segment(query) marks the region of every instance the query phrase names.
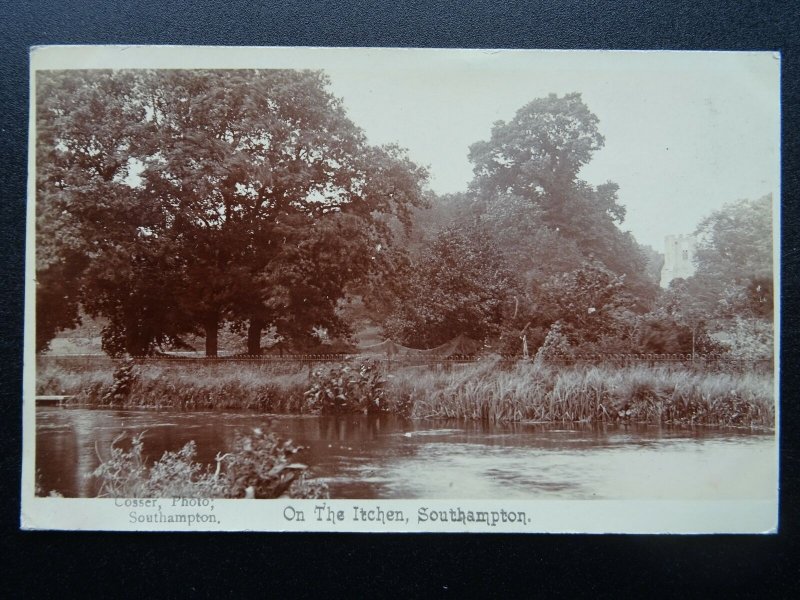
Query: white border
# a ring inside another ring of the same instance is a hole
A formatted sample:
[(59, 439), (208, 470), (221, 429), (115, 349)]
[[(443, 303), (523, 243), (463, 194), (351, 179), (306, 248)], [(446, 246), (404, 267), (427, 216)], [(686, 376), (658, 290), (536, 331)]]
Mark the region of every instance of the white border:
[[(768, 55), (775, 59), (773, 81), (779, 87), (781, 57), (776, 53), (750, 52), (549, 51), (382, 48), (290, 48), (139, 46), (52, 46), (31, 49), (26, 269), (25, 274), (25, 322), (23, 396), (23, 440), (21, 525), (24, 529), (219, 531), (275, 531), (496, 532), (645, 533), (775, 533), (778, 525), (778, 489), (773, 500), (757, 501), (608, 501), (604, 500), (570, 501), (381, 500), (377, 501), (315, 500), (214, 500), (212, 509), (203, 509), (207, 520), (191, 524), (147, 521), (147, 515), (177, 515), (169, 500), (159, 500), (156, 507), (130, 508), (108, 499), (35, 498), (35, 169), (36, 69), (140, 68), (328, 68), (338, 66), (369, 69), (382, 68), (423, 70), (434, 64), (471, 63), (488, 66), (501, 54), (506, 66), (528, 61), (534, 53), (574, 69), (577, 58), (598, 65), (614, 66), (624, 57), (626, 67), (649, 68), (654, 58), (663, 55), (701, 61), (732, 54), (746, 58)], [(419, 522), (419, 509), (525, 512), (526, 523), (445, 523)], [(780, 184), (773, 192), (775, 312), (775, 399), (779, 398), (780, 316)], [(409, 521), (376, 523), (352, 520), (356, 505), (367, 510), (402, 511)], [(315, 507), (324, 504), (346, 515), (339, 523), (315, 520)], [(293, 511), (303, 511), (306, 521), (285, 518)], [(776, 440), (778, 436), (780, 402), (776, 402)], [(780, 183), (780, 159), (775, 163), (775, 181)], [(773, 139), (780, 140), (780, 120)], [(776, 464), (780, 461), (776, 443)]]

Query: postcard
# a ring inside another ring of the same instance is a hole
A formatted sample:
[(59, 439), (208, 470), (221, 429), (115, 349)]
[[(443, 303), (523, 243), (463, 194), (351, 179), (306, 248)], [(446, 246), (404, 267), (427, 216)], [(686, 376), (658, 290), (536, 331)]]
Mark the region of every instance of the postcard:
[(21, 525), (24, 529), (159, 531), (290, 531), (548, 533), (775, 533), (778, 529), (778, 394), (780, 198), (780, 54), (769, 52), (567, 51), (372, 48), (56, 46), (31, 49), (23, 454)]

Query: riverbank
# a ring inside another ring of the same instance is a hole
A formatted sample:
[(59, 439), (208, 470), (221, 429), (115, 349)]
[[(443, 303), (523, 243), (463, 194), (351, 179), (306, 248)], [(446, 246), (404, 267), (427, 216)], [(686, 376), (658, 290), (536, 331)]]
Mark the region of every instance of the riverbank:
[[(626, 422), (688, 424), (773, 428), (775, 420), (772, 374), (751, 372), (739, 373), (710, 372), (673, 366), (631, 366), (627, 367), (587, 366), (561, 367), (523, 363), (505, 366), (489, 360), (465, 365), (402, 367), (382, 374), (380, 410), (397, 413), (410, 418), (476, 419), (497, 422), (531, 421), (552, 422)], [(116, 382), (113, 372), (107, 366), (39, 364), (37, 395), (68, 395), (79, 405), (191, 410), (246, 410), (281, 413), (312, 413), (315, 408), (306, 393), (312, 386), (312, 369), (324, 374), (333, 366), (252, 362), (185, 363), (162, 361), (135, 365), (132, 376), (120, 394), (109, 394)]]

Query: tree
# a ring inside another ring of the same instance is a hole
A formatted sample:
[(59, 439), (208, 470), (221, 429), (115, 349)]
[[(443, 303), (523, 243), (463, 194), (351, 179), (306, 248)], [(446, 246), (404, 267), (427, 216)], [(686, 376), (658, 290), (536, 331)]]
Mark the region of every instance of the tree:
[(665, 261), (665, 256), (648, 245), (639, 245), (639, 247), (646, 260), (645, 272), (647, 277), (650, 282), (657, 285), (660, 284), (661, 274)]
[(577, 243), (563, 234), (558, 227), (552, 227), (543, 223), (541, 210), (524, 198), (513, 194), (508, 194), (490, 202), (480, 201), (474, 202), (471, 209), (472, 219), (480, 221), (495, 242), (510, 266), (524, 280), (529, 284), (541, 283), (551, 276), (571, 271), (580, 267), (585, 260)]
[(758, 277), (772, 279), (773, 252), (772, 239), (772, 195), (768, 194), (756, 200), (743, 200), (727, 205), (701, 221), (696, 230), (698, 241), (695, 254), (698, 275), (707, 275), (737, 282), (746, 281)]
[[(585, 260), (599, 261), (616, 274), (625, 277), (625, 286), (637, 298), (640, 311), (648, 308), (658, 288), (646, 275), (647, 259), (631, 235), (617, 227), (624, 221), (625, 209), (618, 203), (618, 186), (611, 182), (594, 187), (578, 179), (579, 170), (591, 160), (593, 153), (603, 147), (604, 140), (598, 129), (598, 119), (582, 101), (580, 94), (574, 93), (559, 97), (553, 94), (533, 101), (521, 108), (510, 122), (496, 122), (489, 140), (473, 144), (469, 151), (475, 175), (470, 187), (471, 194), (486, 207), (486, 213), (505, 211), (509, 213), (500, 221), (511, 221), (529, 231), (539, 230), (541, 239), (556, 252), (547, 252), (535, 262), (546, 266), (554, 256), (570, 259), (569, 269), (575, 269)], [(517, 237), (530, 256), (536, 255), (529, 242), (533, 236)], [(525, 269), (537, 276), (530, 262)]]
[[(139, 79), (134, 73), (114, 71), (37, 72), (37, 144), (36, 149), (37, 267), (37, 350), (43, 350), (58, 331), (79, 323), (79, 304), (84, 303), (89, 312), (97, 312), (105, 304), (99, 289), (86, 289), (87, 269), (97, 278), (103, 264), (114, 266), (107, 271), (118, 275), (139, 260), (134, 249), (143, 232), (157, 230), (157, 223), (148, 221), (155, 215), (150, 199), (136, 194), (126, 182), (132, 170), (132, 159), (140, 152), (145, 110), (138, 98)], [(121, 293), (118, 301), (107, 315), (118, 322), (132, 321), (122, 314), (131, 305)], [(132, 353), (150, 344), (131, 341), (127, 346)], [(127, 295), (130, 288), (120, 283), (118, 288)], [(160, 303), (165, 294), (158, 292), (156, 302)], [(108, 254), (114, 258), (104, 261)]]
[[(391, 244), (391, 231), (381, 216), (389, 214), (409, 225), (411, 208), (422, 203), (421, 187), (428, 175), (396, 147), (368, 147), (362, 132), (349, 121), (340, 102), (327, 91), (328, 78), (319, 71), (174, 71), (90, 72), (54, 74), (41, 98), (55, 97), (54, 106), (43, 118), (51, 118), (53, 135), (39, 143), (62, 162), (74, 163), (67, 181), (83, 194), (81, 208), (72, 203), (65, 208), (80, 243), (79, 256), (91, 251), (93, 267), (81, 280), (81, 297), (89, 309), (110, 318), (109, 338), (126, 337), (125, 347), (150, 351), (161, 341), (198, 326), (205, 332), (207, 355), (217, 355), (217, 330), (224, 319), (249, 322), (248, 349), (255, 352), (262, 328), (273, 323), (297, 336), (297, 318), (301, 313), (335, 325), (335, 307), (347, 285), (367, 275), (370, 249)], [(94, 90), (97, 109), (85, 117), (74, 98), (75, 88), (85, 85)], [(79, 161), (87, 154), (100, 162), (97, 178)], [(325, 257), (325, 270), (302, 267)], [(53, 195), (63, 204), (62, 189), (54, 188)], [(105, 106), (113, 109), (108, 119), (101, 118)], [(63, 243), (54, 254), (64, 255)], [(331, 230), (346, 236), (339, 241)]]
[[(367, 253), (370, 245), (390, 244), (389, 228), (375, 215), (389, 213), (408, 223), (410, 207), (421, 203), (421, 184), (427, 176), (396, 147), (375, 148), (367, 146), (362, 132), (347, 119), (341, 103), (326, 91), (327, 78), (320, 72), (270, 71), (247, 72), (223, 71), (215, 72), (175, 72), (162, 75), (154, 89), (153, 126), (166, 132), (144, 175), (148, 185), (170, 204), (181, 208), (180, 234), (191, 239), (194, 252), (188, 257), (191, 307), (206, 331), (207, 355), (216, 353), (215, 333), (223, 317), (245, 315), (251, 323), (250, 341), (259, 340), (261, 327), (274, 323), (286, 331), (290, 320), (274, 311), (287, 309), (285, 285), (270, 285), (285, 267), (287, 256), (295, 256), (286, 246), (314, 246), (326, 221), (341, 227), (347, 214), (350, 233), (362, 228), (359, 235), (351, 235), (348, 243), (361, 242), (360, 252)], [(292, 281), (290, 304), (302, 302), (304, 314), (315, 314), (333, 324), (335, 303), (343, 296), (343, 287), (314, 290), (310, 280)], [(364, 275), (370, 262), (355, 262), (353, 251), (341, 260), (327, 262), (326, 276), (346, 284)], [(292, 273), (319, 277), (320, 271), (296, 269)]]
[(708, 326), (710, 315), (700, 297), (697, 281), (692, 278), (688, 279), (676, 278), (660, 294), (653, 311), (643, 316), (639, 340), (641, 351), (661, 353), (705, 353), (719, 350), (719, 344), (708, 335)]
[(476, 340), (483, 340), (498, 334), (502, 325), (513, 309), (515, 293), (519, 293), (519, 286), (512, 272), (508, 269), (500, 252), (479, 226), (459, 228), (453, 227), (443, 230), (413, 271), (406, 287), (406, 294), (398, 299), (395, 314), (383, 325), (387, 334), (415, 347), (431, 347), (439, 345), (462, 333)]
[(499, 121), (494, 124), (490, 141), (474, 143), (470, 149), (470, 159), (474, 164), (475, 180), (473, 186), (489, 191), (512, 192), (530, 199), (536, 199), (547, 212), (560, 212), (559, 195), (573, 184), (581, 167), (590, 161), (592, 154), (603, 146), (604, 139), (597, 129), (598, 118), (590, 112), (577, 92), (560, 98), (554, 94), (534, 100), (520, 109), (509, 123)]
[(724, 206), (701, 221), (696, 231), (698, 241), (695, 254), (696, 273), (686, 281), (686, 294), (708, 322), (712, 322), (715, 330), (728, 346), (728, 356), (737, 359), (765, 358), (772, 355), (773, 317), (773, 287), (772, 196), (767, 195), (756, 200), (743, 200)]
[(597, 262), (588, 262), (579, 269), (551, 277), (538, 291), (543, 311), (550, 323), (560, 322), (562, 331), (577, 345), (586, 342), (595, 342), (603, 336), (612, 336), (618, 334), (623, 321), (635, 303), (635, 299), (625, 290), (624, 277), (615, 274)]
[(737, 314), (741, 316), (757, 315), (763, 318), (772, 318), (773, 247), (772, 242), (772, 198), (771, 194), (756, 200), (742, 200), (728, 205), (710, 215), (699, 224), (696, 231), (698, 241), (695, 254), (696, 272), (690, 281), (698, 300), (703, 303), (708, 314), (724, 318), (731, 318)]

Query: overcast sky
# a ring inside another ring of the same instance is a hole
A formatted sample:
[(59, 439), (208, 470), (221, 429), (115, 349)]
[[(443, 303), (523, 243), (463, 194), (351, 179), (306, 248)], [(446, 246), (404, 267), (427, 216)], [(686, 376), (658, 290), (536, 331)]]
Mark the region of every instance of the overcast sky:
[(662, 52), (434, 50), (390, 49), (156, 47), (72, 47), (39, 48), (32, 53), (33, 68), (323, 68), (331, 77), (333, 93), (342, 98), (352, 120), (364, 129), (371, 143), (396, 142), (407, 148), (413, 160), (431, 168), (430, 188), (439, 193), (463, 191), (472, 177), (467, 148), (476, 141), (488, 139), (495, 120), (510, 120), (525, 103), (551, 93), (580, 92), (591, 111), (597, 114), (606, 145), (579, 174), (592, 185), (615, 180), (620, 186), (619, 199), (628, 212), (623, 228), (631, 230), (639, 241), (662, 251), (665, 235), (692, 232), (701, 219), (727, 202), (779, 192), (779, 59), (771, 53), (712, 53)]
[(408, 149), (412, 159), (431, 168), (430, 188), (439, 193), (464, 191), (473, 174), (466, 154), (471, 143), (489, 138), (492, 124), (498, 120), (510, 120), (521, 106), (548, 93), (564, 94), (578, 90), (591, 111), (599, 117), (599, 128), (607, 143), (579, 175), (593, 185), (611, 180), (620, 184), (619, 201), (628, 208), (623, 229), (630, 229), (641, 243), (649, 244), (661, 252), (665, 235), (692, 232), (702, 218), (725, 203), (744, 198), (755, 198), (778, 189), (779, 157), (778, 60), (769, 54), (629, 53), (471, 53), (462, 57), (450, 52), (427, 55), (401, 52), (390, 60), (364, 60), (326, 67), (334, 93), (342, 98), (352, 119), (365, 130), (371, 143), (397, 142)]

